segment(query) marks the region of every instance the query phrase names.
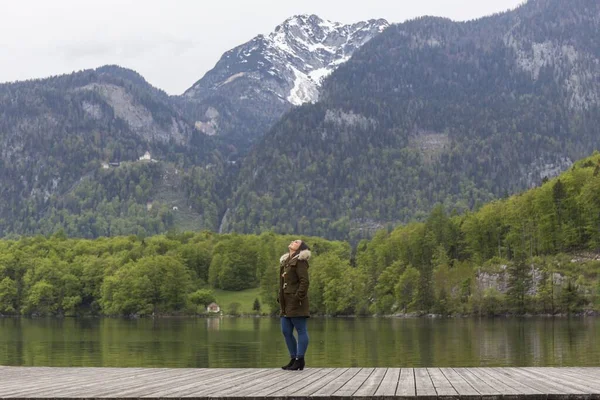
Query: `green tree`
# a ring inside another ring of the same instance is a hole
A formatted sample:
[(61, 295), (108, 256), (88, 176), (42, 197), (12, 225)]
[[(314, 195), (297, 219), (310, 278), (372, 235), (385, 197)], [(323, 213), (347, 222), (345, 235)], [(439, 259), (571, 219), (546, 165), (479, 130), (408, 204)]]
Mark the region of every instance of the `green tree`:
[(113, 275), (106, 278), (102, 286), (102, 297), (101, 302), (104, 312), (109, 315), (125, 315), (138, 314), (142, 315), (177, 312), (184, 309), (191, 283), (189, 274), (180, 260), (170, 256), (151, 256), (141, 258), (136, 261), (126, 264)]
[(254, 301), (252, 309), (257, 313), (260, 313), (261, 309), (261, 305), (257, 297)]
[(585, 300), (579, 292), (578, 287), (569, 279), (566, 284), (563, 288), (561, 292), (560, 299), (561, 307), (564, 312), (570, 313), (576, 313), (581, 312), (583, 307), (585, 304)]
[(504, 300), (503, 296), (497, 289), (493, 288), (489, 288), (484, 291), (483, 296), (483, 300), (481, 306), (480, 313), (481, 315), (494, 316), (502, 314), (505, 311), (503, 306)]
[(523, 314), (528, 311), (527, 306), (528, 306), (527, 297), (532, 285), (531, 268), (526, 263), (524, 259), (518, 259), (509, 264), (506, 271), (508, 275), (508, 284), (507, 299), (512, 311), (519, 314)]
[(188, 295), (188, 299), (195, 307), (195, 312), (199, 313), (203, 313), (208, 305), (216, 301), (213, 291), (208, 289), (200, 289)]
[(420, 273), (415, 268), (408, 266), (400, 278), (395, 287), (395, 296), (400, 308), (403, 312), (407, 312), (411, 306), (415, 302), (418, 289), (418, 283), (420, 279)]
[(236, 316), (240, 315), (241, 304), (238, 302), (233, 302), (229, 304), (227, 308), (227, 314), (229, 315)]
[(374, 304), (376, 312), (379, 314), (388, 314), (392, 312), (396, 302), (395, 295), (395, 287), (404, 270), (403, 265), (399, 262), (395, 262), (384, 270), (380, 275), (377, 283), (375, 287), (375, 293), (376, 299)]
[(34, 314), (45, 315), (51, 315), (57, 311), (58, 305), (56, 302), (57, 292), (55, 286), (44, 280), (40, 280), (33, 285), (29, 291), (25, 300), (23, 312), (28, 315)]
[(540, 311), (545, 313), (552, 314), (556, 313), (556, 303), (555, 298), (556, 294), (556, 286), (554, 280), (554, 275), (552, 271), (543, 271), (541, 279), (538, 287), (537, 296), (537, 302), (538, 302)]
[(0, 314), (7, 314), (9, 315), (17, 313), (17, 286), (14, 280), (6, 276), (0, 283)]

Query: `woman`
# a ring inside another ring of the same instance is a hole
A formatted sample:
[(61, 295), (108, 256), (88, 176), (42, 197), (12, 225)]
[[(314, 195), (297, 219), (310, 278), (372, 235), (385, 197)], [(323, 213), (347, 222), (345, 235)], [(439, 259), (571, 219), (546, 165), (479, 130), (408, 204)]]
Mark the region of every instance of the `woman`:
[[(289, 363), (281, 368), (285, 370), (303, 370), (305, 366), (304, 356), (309, 342), (307, 330), (307, 320), (309, 316), (308, 287), (309, 288), (308, 264), (311, 254), (309, 247), (301, 240), (294, 240), (288, 246), (289, 252), (280, 257), (280, 280), (278, 298), (281, 311), (281, 328), (291, 358)], [(297, 331), (298, 341), (293, 334), (294, 327)]]

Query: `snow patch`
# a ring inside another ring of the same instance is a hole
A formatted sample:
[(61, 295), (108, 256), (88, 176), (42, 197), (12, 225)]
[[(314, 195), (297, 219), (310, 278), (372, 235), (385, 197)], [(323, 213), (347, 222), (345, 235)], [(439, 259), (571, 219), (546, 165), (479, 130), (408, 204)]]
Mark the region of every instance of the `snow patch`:
[(323, 79), (329, 75), (333, 72), (333, 68), (326, 67), (324, 68), (316, 69), (312, 71), (308, 74), (309, 78), (314, 82), (319, 85), (322, 83)]
[(287, 70), (293, 72), (284, 78), (293, 80), (292, 87), (287, 98), (290, 103), (298, 105), (308, 102), (315, 102), (318, 98), (318, 90), (324, 78), (329, 75), (340, 65), (349, 60), (353, 52), (389, 25), (386, 21), (361, 22), (353, 25), (344, 25), (340, 23), (321, 19), (317, 16), (300, 15), (287, 20), (272, 33), (264, 37), (269, 51), (264, 57), (275, 64), (285, 61), (286, 67), (275, 71), (269, 70), (268, 74), (276, 76), (280, 75), (282, 70)]
[[(247, 73), (243, 72), (241, 72), (231, 76), (219, 85), (220, 86), (222, 86), (231, 82), (238, 78), (242, 77)], [(244, 60), (242, 61), (246, 61), (248, 60)]]
[(290, 103), (297, 106), (309, 102), (315, 102), (318, 98), (318, 89), (317, 84), (304, 73), (300, 72), (295, 67), (291, 67), (295, 77), (293, 86), (287, 99)]

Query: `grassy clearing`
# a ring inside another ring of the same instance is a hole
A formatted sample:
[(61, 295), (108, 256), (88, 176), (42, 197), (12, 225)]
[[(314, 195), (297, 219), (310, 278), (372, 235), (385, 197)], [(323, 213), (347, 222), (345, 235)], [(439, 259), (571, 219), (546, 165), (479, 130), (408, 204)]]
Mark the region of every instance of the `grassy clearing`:
[(241, 291), (228, 291), (216, 289), (212, 289), (217, 302), (224, 313), (227, 313), (230, 308), (229, 304), (236, 302), (242, 304), (238, 312), (245, 314), (249, 314), (254, 313), (253, 308), (254, 300), (258, 298), (261, 303), (261, 312), (264, 312), (260, 295), (260, 288), (254, 288)]

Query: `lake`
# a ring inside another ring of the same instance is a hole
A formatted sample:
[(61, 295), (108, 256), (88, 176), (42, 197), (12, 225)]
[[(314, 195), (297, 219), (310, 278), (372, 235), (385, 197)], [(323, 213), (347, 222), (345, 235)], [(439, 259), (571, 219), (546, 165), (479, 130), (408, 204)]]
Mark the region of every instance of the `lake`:
[[(307, 355), (307, 365), (314, 367), (425, 367), (510, 366), (600, 366), (600, 318), (536, 318), (483, 319), (469, 318), (437, 319), (359, 318), (310, 318), (309, 323), (310, 346)], [(0, 318), (0, 365), (23, 366), (161, 367), (277, 367), (286, 363), (288, 358), (277, 318), (174, 318), (134, 320), (81, 318), (52, 319)]]

